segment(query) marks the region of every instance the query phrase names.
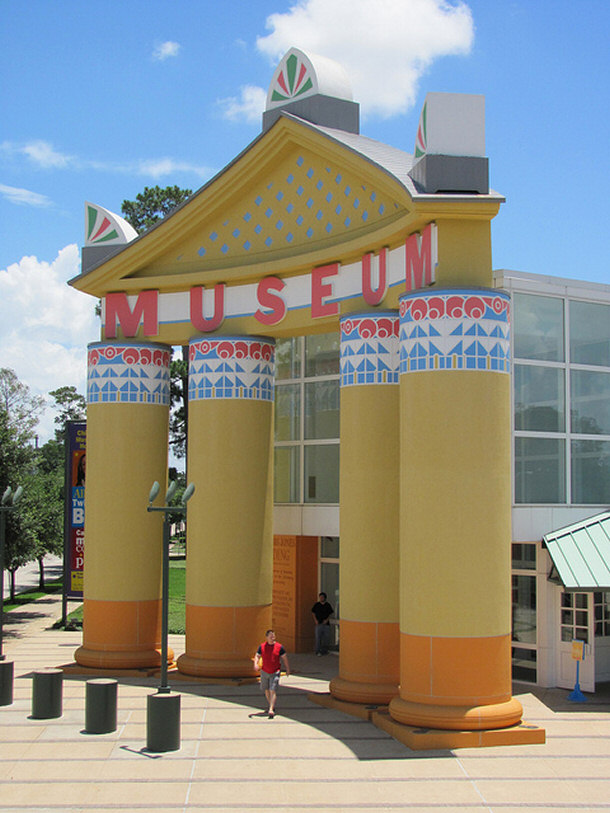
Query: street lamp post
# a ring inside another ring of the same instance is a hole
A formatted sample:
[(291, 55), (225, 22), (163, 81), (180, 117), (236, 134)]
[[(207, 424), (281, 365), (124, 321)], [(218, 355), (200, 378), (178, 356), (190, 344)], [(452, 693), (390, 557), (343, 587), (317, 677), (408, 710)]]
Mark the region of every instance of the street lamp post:
[(147, 750), (158, 752), (176, 750), (180, 748), (180, 695), (171, 693), (168, 678), (168, 615), (169, 593), (169, 564), (170, 514), (180, 514), (186, 517), (187, 503), (196, 488), (192, 483), (188, 485), (182, 497), (182, 505), (170, 507), (169, 503), (176, 489), (175, 481), (171, 482), (166, 493), (163, 506), (155, 507), (153, 503), (159, 494), (160, 488), (159, 483), (155, 481), (150, 491), (147, 512), (163, 512), (162, 616), (161, 664), (160, 683), (157, 693), (147, 697)]
[(9, 705), (13, 702), (13, 661), (6, 661), (3, 651), (3, 608), (4, 598), (3, 594), (4, 582), (4, 559), (6, 514), (15, 509), (23, 493), (23, 489), (20, 485), (14, 493), (9, 485), (5, 491), (0, 502), (0, 706)]

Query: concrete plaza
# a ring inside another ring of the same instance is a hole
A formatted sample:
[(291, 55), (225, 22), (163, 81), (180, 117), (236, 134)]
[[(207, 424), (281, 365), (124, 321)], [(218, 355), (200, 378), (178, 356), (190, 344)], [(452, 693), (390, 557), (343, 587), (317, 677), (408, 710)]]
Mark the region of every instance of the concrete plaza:
[[(283, 678), (275, 720), (262, 715), (265, 705), (257, 683), (215, 685), (177, 680), (172, 684), (181, 694), (181, 749), (157, 755), (146, 751), (146, 696), (157, 689), (156, 678), (119, 678), (117, 732), (103, 735), (85, 734), (85, 677), (68, 674), (64, 677), (63, 717), (50, 720), (31, 720), (31, 670), (68, 664), (80, 640), (80, 634), (49, 629), (60, 614), (61, 600), (51, 596), (5, 617), (5, 654), (15, 665), (14, 704), (0, 708), (0, 811), (66, 811), (140, 811), (229, 813), (244, 810), (353, 812), (370, 811), (522, 813), (526, 811), (596, 811), (610, 809), (610, 696), (589, 694), (587, 703), (570, 703), (565, 690), (536, 690), (521, 684), (513, 689), (523, 704), (527, 722), (546, 728), (547, 744), (444, 751), (411, 751), (368, 722), (314, 704), (306, 698), (309, 692), (325, 692), (338, 664), (335, 656), (290, 655), (293, 676)], [(178, 635), (169, 641), (177, 653), (184, 651), (184, 640)]]

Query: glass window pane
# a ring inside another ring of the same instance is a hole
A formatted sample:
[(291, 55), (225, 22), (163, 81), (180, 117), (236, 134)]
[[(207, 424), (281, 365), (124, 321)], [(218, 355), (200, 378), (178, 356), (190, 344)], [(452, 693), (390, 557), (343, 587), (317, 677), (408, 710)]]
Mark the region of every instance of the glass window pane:
[(581, 609), (588, 609), (588, 593), (574, 593), (575, 601), (575, 607)]
[(305, 373), (306, 377), (337, 374), (339, 373), (339, 344), (340, 342), (339, 333), (326, 334), (307, 336), (305, 339)]
[(537, 679), (537, 673), (536, 669), (537, 659), (537, 654), (535, 650), (529, 650), (516, 647), (512, 647), (512, 676), (514, 680), (525, 681), (535, 683)]
[(339, 575), (339, 563), (320, 562), (320, 590), (326, 593), (328, 600), (333, 607), (334, 613), (331, 617), (331, 627), (330, 644), (329, 648), (336, 651), (339, 646), (339, 625), (332, 622), (340, 617)]
[(579, 370), (572, 370), (571, 375), (571, 402), (572, 432), (587, 434), (610, 434), (610, 373)]
[(579, 504), (610, 504), (610, 441), (581, 440), (572, 442), (572, 458), (571, 462), (572, 478), (572, 502)]
[(555, 368), (516, 364), (514, 368), (514, 389), (515, 429), (533, 431), (565, 431), (565, 419), (564, 370)]
[(332, 606), (334, 611), (332, 619), (336, 619), (340, 618), (339, 611), (339, 563), (322, 562), (320, 566), (320, 591), (327, 593), (327, 598)]
[(301, 357), (301, 341), (299, 337), (283, 338), (276, 340), (275, 361), (277, 379), (288, 379), (300, 377)]
[(321, 537), (321, 558), (339, 558), (339, 537)]
[(574, 615), (572, 610), (562, 610), (561, 617), (561, 623), (564, 625), (568, 625), (573, 626)]
[(529, 543), (514, 543), (512, 546), (512, 569), (530, 569), (535, 570), (536, 566), (536, 545)]
[(573, 627), (561, 627), (561, 642), (571, 642), (573, 639)]
[(305, 503), (339, 503), (339, 444), (334, 444), (304, 447), (305, 459)]
[(305, 384), (305, 439), (326, 439), (339, 438), (339, 406), (340, 388), (338, 379), (309, 382)]
[(513, 298), (514, 334), (514, 350), (515, 358), (521, 358), (560, 361), (564, 361), (564, 333), (563, 300), (559, 298), (554, 298), (522, 294), (515, 294)]
[(610, 366), (610, 306), (605, 304), (570, 301), (570, 357), (572, 363)]
[(300, 429), (300, 384), (288, 384), (276, 386), (275, 391), (275, 441), (290, 440), (298, 440)]
[(276, 447), (274, 454), (274, 501), (277, 503), (295, 503), (300, 502), (299, 467), (299, 447)]
[(512, 637), (513, 641), (536, 644), (536, 576), (524, 576), (512, 575)]
[(515, 442), (515, 503), (565, 503), (565, 443), (562, 439), (526, 437), (516, 437)]

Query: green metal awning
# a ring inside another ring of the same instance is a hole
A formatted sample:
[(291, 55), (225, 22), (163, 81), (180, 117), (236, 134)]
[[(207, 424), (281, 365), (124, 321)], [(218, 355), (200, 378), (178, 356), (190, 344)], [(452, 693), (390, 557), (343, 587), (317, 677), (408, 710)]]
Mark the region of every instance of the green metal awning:
[(553, 562), (553, 569), (549, 577), (553, 579), (554, 572), (567, 591), (610, 591), (610, 511), (592, 517), (575, 524), (545, 535), (543, 539)]

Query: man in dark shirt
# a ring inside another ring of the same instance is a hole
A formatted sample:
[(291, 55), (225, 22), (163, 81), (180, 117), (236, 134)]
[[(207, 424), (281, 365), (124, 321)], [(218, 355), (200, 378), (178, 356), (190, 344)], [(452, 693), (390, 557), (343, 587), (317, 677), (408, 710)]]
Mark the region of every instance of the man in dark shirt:
[(316, 603), (312, 606), (312, 612), (315, 623), (315, 647), (316, 655), (320, 656), (328, 653), (328, 642), (330, 630), (330, 616), (334, 612), (332, 607), (328, 601), (326, 593), (321, 592)]

